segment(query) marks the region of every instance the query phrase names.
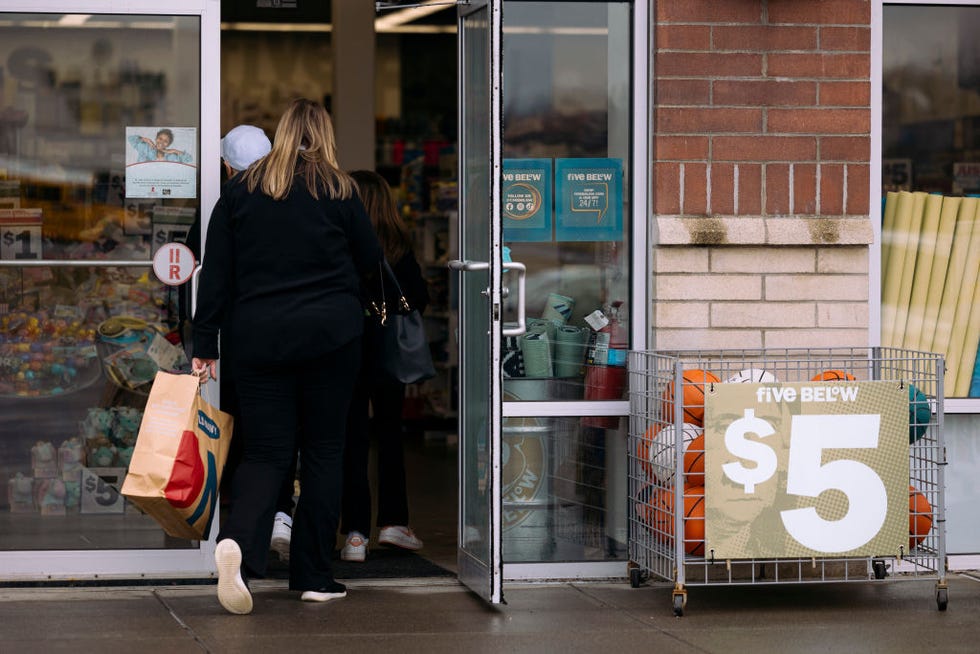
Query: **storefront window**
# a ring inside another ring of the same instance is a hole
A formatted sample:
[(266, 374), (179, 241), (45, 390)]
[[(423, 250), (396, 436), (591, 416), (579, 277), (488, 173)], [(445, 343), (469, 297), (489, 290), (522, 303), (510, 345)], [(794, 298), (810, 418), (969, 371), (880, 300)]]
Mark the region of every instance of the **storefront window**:
[(980, 283), (980, 215), (980, 48), (975, 37), (980, 24), (980, 7), (925, 5), (885, 5), (883, 36), (882, 284), (881, 345), (942, 353), (946, 358), (945, 396), (949, 398), (980, 397)]
[[(503, 32), (503, 226), (504, 258), (526, 264), (528, 334), (504, 341), (504, 388), (513, 400), (621, 400), (625, 384), (625, 351), (629, 348), (630, 186), (630, 12), (629, 3), (512, 1), (505, 4)], [(505, 319), (514, 320), (513, 289)]]
[(196, 17), (46, 14), (5, 14), (0, 17), (0, 416), (0, 478), (7, 492), (0, 493), (0, 550), (103, 549), (194, 547), (195, 543), (168, 539), (156, 524), (119, 495), (152, 379), (158, 370), (175, 370), (187, 365), (180, 332), (186, 305), (177, 288), (160, 283), (150, 267), (154, 252), (168, 241), (184, 241), (200, 209), (200, 19)]

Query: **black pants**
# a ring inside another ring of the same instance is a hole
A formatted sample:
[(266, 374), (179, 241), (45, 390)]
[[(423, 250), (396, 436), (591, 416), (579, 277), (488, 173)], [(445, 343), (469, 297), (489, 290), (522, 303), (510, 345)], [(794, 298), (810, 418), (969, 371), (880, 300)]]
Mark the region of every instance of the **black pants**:
[(346, 421), (353, 389), (360, 368), (361, 344), (358, 338), (323, 357), (299, 364), (261, 369), (239, 368), (236, 380), (243, 425), (243, 457), (233, 480), (233, 504), (217, 540), (233, 538), (243, 550), (243, 565), (247, 575), (262, 576), (265, 572), (277, 497), (295, 457), (295, 445), (298, 439), (301, 459), (301, 492), (294, 518), (290, 551), (290, 590), (317, 590), (333, 580), (331, 564), (340, 512)]
[[(377, 523), (378, 527), (408, 524), (408, 509), (403, 442), (402, 419), (405, 385), (387, 376), (374, 366), (365, 365), (356, 385), (348, 420), (344, 462), (343, 510), (341, 532), (357, 531), (368, 537), (371, 532), (372, 501), (368, 473), (369, 453), (372, 436), (378, 441), (378, 508)], [(365, 361), (373, 356), (365, 350)], [(373, 412), (373, 418), (369, 418), (369, 404)]]

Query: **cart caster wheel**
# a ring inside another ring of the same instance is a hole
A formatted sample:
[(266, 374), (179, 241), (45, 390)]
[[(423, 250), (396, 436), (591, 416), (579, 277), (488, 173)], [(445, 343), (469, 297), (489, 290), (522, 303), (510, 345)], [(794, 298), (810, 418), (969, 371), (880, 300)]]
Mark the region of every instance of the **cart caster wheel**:
[(875, 579), (882, 579), (886, 578), (887, 574), (887, 570), (885, 562), (881, 560), (873, 560), (872, 563), (873, 570)]
[(937, 589), (936, 595), (937, 605), (939, 611), (944, 611), (947, 609), (948, 601), (948, 590), (945, 588)]
[(681, 595), (673, 595), (673, 615), (677, 617), (683, 616), (684, 604), (684, 597)]
[(629, 572), (629, 578), (630, 584), (632, 588), (639, 588), (642, 584), (644, 580), (644, 577), (642, 569), (637, 567), (638, 568), (631, 568)]

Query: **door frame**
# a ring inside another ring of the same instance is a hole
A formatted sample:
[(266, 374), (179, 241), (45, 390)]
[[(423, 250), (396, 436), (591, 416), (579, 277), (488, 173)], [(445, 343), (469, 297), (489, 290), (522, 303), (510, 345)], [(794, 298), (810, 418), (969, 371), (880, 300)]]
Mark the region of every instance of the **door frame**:
[[(172, 0), (164, 5), (150, 0), (131, 0), (122, 4), (116, 0), (18, 0), (3, 2), (0, 13), (42, 13), (200, 16), (200, 162), (212, 161), (215, 165), (200, 165), (200, 212), (206, 219), (217, 200), (220, 189), (220, 116), (217, 110), (204, 111), (204, 107), (220, 107), (220, 0)], [(197, 549), (58, 550), (0, 551), (0, 567), (4, 580), (37, 579), (53, 580), (80, 579), (199, 578), (215, 576), (214, 554), (215, 542), (213, 534), (209, 541), (201, 541)], [(217, 387), (207, 389), (205, 395), (212, 403), (217, 401)], [(132, 266), (134, 262), (107, 262)], [(142, 263), (149, 268), (151, 261)]]

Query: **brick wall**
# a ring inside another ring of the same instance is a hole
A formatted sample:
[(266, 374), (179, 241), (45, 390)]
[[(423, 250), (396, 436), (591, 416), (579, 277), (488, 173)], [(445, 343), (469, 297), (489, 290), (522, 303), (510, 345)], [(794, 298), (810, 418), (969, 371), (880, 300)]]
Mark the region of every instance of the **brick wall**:
[(658, 0), (655, 5), (653, 201), (654, 347), (659, 348), (771, 347), (859, 345), (868, 344), (868, 246), (873, 238), (869, 221), (870, 95), (870, 0)]

